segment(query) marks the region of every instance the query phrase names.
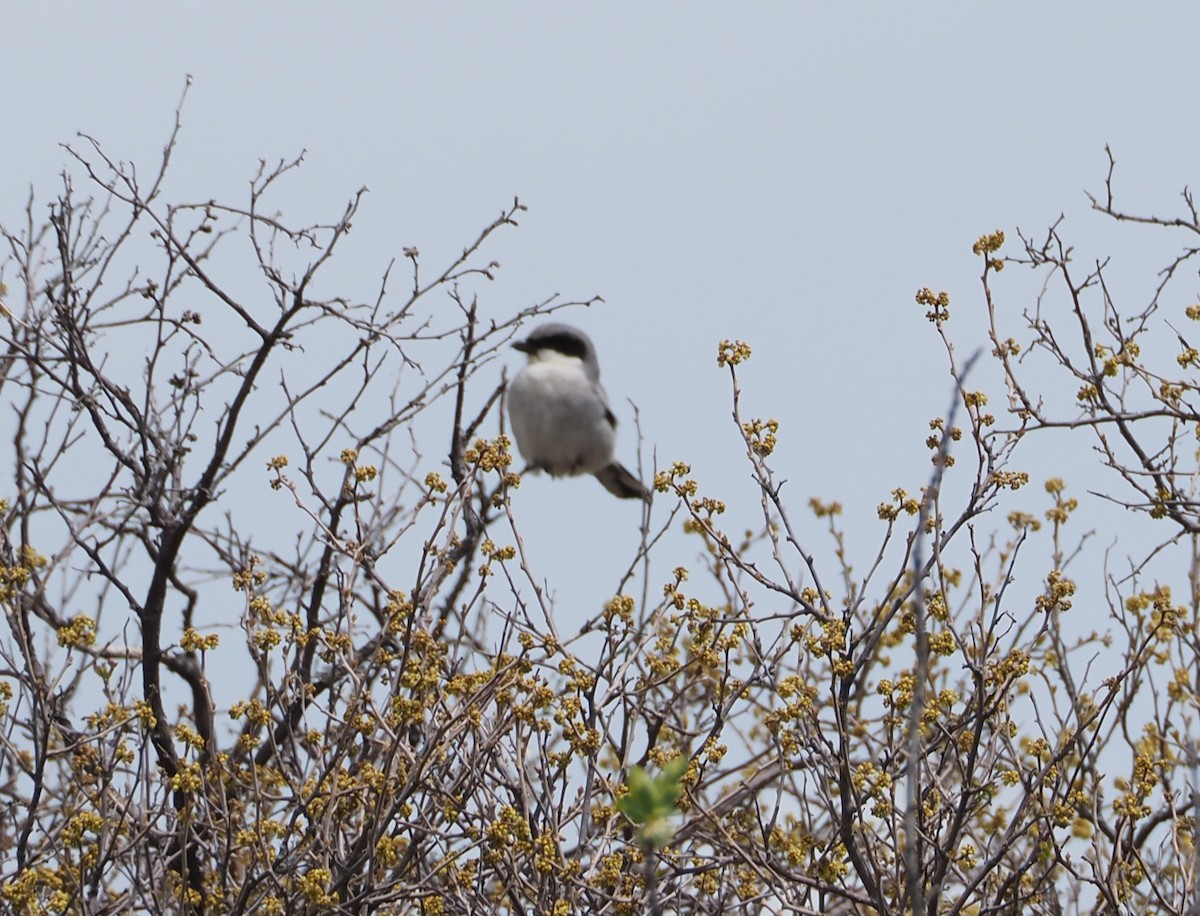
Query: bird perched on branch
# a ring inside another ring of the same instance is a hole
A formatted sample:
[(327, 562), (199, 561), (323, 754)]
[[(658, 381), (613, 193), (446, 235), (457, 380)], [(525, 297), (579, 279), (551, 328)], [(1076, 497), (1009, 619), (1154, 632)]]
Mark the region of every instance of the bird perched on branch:
[(543, 470), (554, 477), (593, 474), (608, 491), (621, 498), (651, 499), (649, 491), (634, 474), (613, 459), (616, 420), (599, 379), (600, 371), (595, 349), (588, 335), (576, 328), (562, 323), (548, 323), (537, 328), (524, 340), (513, 343), (513, 347), (527, 355), (528, 361), (509, 385), (507, 399), (510, 421), (520, 453), (532, 468)]

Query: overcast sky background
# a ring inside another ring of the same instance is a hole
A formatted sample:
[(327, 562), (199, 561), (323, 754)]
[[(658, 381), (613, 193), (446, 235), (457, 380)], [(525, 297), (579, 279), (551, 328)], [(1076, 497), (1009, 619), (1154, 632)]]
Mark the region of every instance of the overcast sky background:
[[(287, 184), (280, 206), (293, 220), (333, 218), (360, 185), (370, 190), (337, 268), (352, 296), (368, 297), (388, 261), (415, 245), (431, 266), (453, 255), (517, 195), (529, 208), (519, 230), (505, 233), (492, 253), (504, 266), (484, 308), (504, 316), (556, 292), (572, 299), (603, 295), (607, 304), (566, 316), (596, 340), (610, 396), (622, 419), (619, 458), (636, 466), (630, 397), (640, 408), (647, 460), (691, 462), (705, 492), (734, 501), (756, 498), (729, 417), (728, 378), (714, 364), (719, 339), (750, 341), (755, 357), (742, 373), (746, 413), (782, 421), (777, 467), (797, 516), (812, 533), (818, 526), (802, 509), (810, 496), (842, 500), (857, 566), (866, 567), (881, 529), (873, 509), (897, 485), (916, 491), (928, 474), (927, 420), (944, 413), (951, 392), (944, 353), (912, 294), (925, 285), (952, 293), (952, 330), (964, 353), (984, 342), (975, 237), (997, 228), (1040, 233), (1061, 214), (1080, 261), (1113, 254), (1116, 291), (1142, 304), (1175, 248), (1163, 234), (1116, 228), (1090, 213), (1084, 190), (1101, 191), (1111, 144), (1126, 205), (1139, 211), (1171, 212), (1184, 185), (1200, 181), (1196, 7), (1183, 3), (926, 4), (704, 3), (315, 3), (97, 4), (42, 2), (9, 5), (0, 82), (7, 88), (0, 176), (0, 220), (18, 218), (29, 188), (49, 200), (68, 158), (58, 145), (82, 130), (99, 138), (112, 156), (153, 166), (188, 73), (193, 77), (172, 184), (175, 197), (232, 198), (242, 195), (259, 162), (307, 153), (304, 169)], [(514, 498), (535, 569), (556, 589), (563, 615), (589, 616), (609, 596), (636, 547), (637, 506), (615, 501), (593, 481), (529, 480)], [(1039, 282), (1005, 273), (1011, 314), (1030, 304)], [(1089, 440), (1058, 445), (1068, 479), (1089, 459)], [(696, 541), (682, 541), (661, 557), (660, 577), (698, 552)], [(1197, 291), (1190, 279), (1175, 289), (1179, 311)], [(1001, 388), (979, 379), (999, 402)]]

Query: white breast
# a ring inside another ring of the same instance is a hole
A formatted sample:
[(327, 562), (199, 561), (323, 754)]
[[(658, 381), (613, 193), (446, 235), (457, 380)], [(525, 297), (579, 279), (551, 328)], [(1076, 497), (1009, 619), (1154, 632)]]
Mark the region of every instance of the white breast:
[(602, 388), (588, 380), (579, 361), (534, 361), (525, 366), (513, 380), (508, 389), (508, 408), (514, 435), (521, 454), (527, 462), (556, 476), (592, 473), (608, 465), (612, 458), (615, 436), (607, 401)]

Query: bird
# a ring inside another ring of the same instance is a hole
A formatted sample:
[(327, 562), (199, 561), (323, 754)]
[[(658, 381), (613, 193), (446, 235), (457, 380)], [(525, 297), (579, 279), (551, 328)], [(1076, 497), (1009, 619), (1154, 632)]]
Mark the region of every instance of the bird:
[(617, 421), (600, 381), (600, 369), (595, 348), (587, 333), (566, 323), (552, 322), (537, 327), (525, 339), (512, 343), (513, 348), (527, 355), (527, 362), (508, 385), (507, 408), (518, 449), (530, 468), (542, 470), (554, 477), (593, 474), (609, 492), (620, 498), (650, 501), (650, 492), (635, 475), (613, 459)]

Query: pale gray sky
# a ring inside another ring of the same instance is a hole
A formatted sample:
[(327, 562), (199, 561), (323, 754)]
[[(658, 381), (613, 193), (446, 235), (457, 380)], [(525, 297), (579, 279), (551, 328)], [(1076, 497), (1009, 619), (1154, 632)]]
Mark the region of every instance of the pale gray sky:
[[(68, 158), (56, 144), (86, 130), (115, 156), (150, 166), (166, 138), (186, 74), (194, 76), (172, 186), (181, 196), (224, 197), (242, 193), (258, 162), (309, 153), (280, 204), (291, 217), (331, 218), (360, 185), (371, 190), (338, 268), (351, 296), (367, 296), (388, 261), (413, 244), (432, 262), (458, 249), (517, 194), (531, 209), (496, 250), (504, 270), (484, 308), (505, 315), (555, 292), (580, 299), (600, 293), (607, 305), (563, 317), (584, 327), (597, 342), (609, 393), (624, 420), (618, 456), (632, 467), (635, 445), (627, 397), (639, 404), (647, 449), (692, 463), (706, 491), (735, 500), (754, 496), (729, 419), (728, 384), (713, 362), (719, 338), (745, 338), (756, 350), (743, 375), (747, 411), (783, 422), (776, 462), (798, 516), (810, 495), (844, 501), (853, 543), (867, 549), (879, 534), (873, 508), (894, 486), (919, 487), (928, 470), (925, 421), (944, 412), (949, 393), (944, 355), (912, 294), (923, 285), (952, 294), (956, 335), (964, 351), (982, 342), (975, 237), (993, 229), (1041, 231), (1061, 213), (1083, 260), (1115, 253), (1121, 290), (1144, 300), (1169, 247), (1151, 233), (1117, 232), (1089, 213), (1083, 190), (1101, 189), (1111, 144), (1129, 206), (1164, 213), (1200, 174), (1195, 5), (1186, 3), (832, 4), (800, 3), (204, 3), (13, 3), (5, 13), (0, 83), (7, 88), (0, 219), (18, 215), (30, 184), (46, 199)], [(636, 508), (614, 501), (593, 481), (529, 480), (516, 497), (537, 570), (586, 614), (610, 594), (636, 543)], [(595, 523), (566, 536), (552, 501)], [(1007, 286), (1015, 314), (1038, 287), (1029, 276)], [(662, 563), (687, 562), (699, 545), (683, 541)], [(594, 576), (580, 582), (578, 556), (594, 557)]]

